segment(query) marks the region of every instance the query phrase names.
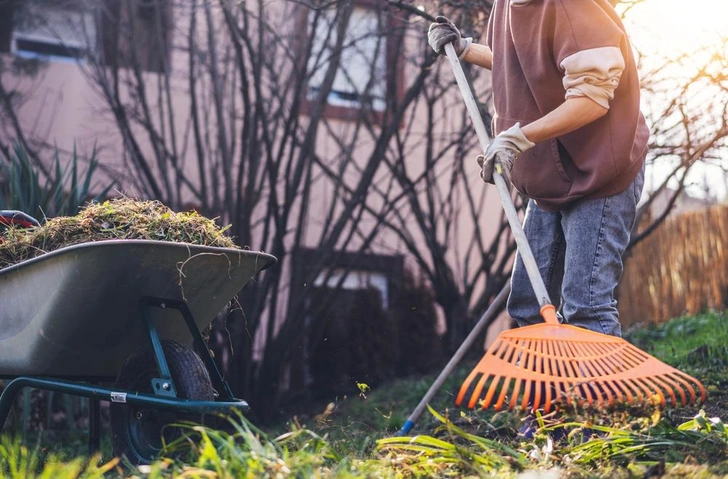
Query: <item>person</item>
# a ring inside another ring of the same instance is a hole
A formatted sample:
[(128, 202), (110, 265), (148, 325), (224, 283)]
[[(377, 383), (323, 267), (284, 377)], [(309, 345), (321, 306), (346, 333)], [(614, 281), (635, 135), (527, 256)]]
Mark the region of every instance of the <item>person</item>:
[[(640, 108), (640, 90), (635, 61), (624, 26), (608, 0), (495, 0), (483, 45), (462, 36), (456, 25), (440, 15), (428, 30), (428, 43), (437, 53), (444, 54), (444, 45), (452, 42), (460, 60), (492, 70), (494, 112), (492, 127), (495, 137), (478, 161), (484, 182), (492, 183), (493, 168), (498, 164), (505, 179), (529, 199), (524, 220), (524, 230), (552, 301), (557, 307), (560, 321), (609, 335), (621, 336), (615, 291), (623, 271), (622, 257), (629, 243), (644, 180), (644, 168), (649, 132)], [(542, 322), (537, 301), (521, 258), (517, 255), (511, 278), (512, 289), (507, 303), (508, 314), (521, 326)]]

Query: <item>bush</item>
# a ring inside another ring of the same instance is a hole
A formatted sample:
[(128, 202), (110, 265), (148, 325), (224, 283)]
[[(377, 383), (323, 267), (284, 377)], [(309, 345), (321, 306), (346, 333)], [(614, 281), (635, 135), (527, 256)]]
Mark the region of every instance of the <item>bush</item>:
[[(70, 158), (62, 161), (57, 147), (48, 170), (48, 175), (41, 174), (31, 160), (27, 152), (20, 144), (16, 144), (8, 156), (0, 158), (0, 209), (19, 210), (32, 215), (42, 222), (47, 218), (58, 216), (72, 216), (77, 214), (81, 206), (88, 201), (99, 201), (105, 198), (113, 186), (113, 182), (102, 187), (92, 183), (99, 164), (95, 148), (88, 160), (88, 166), (83, 172), (79, 166), (79, 158), (75, 146)], [(98, 191), (94, 196), (93, 190)]]

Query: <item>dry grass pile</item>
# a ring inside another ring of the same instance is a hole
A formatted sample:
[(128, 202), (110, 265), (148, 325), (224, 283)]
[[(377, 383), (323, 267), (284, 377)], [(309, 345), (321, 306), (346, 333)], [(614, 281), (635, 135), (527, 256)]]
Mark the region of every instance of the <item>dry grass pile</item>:
[(40, 227), (30, 229), (10, 228), (0, 235), (0, 269), (60, 248), (86, 242), (123, 239), (140, 239), (188, 243), (209, 246), (237, 248), (234, 242), (224, 234), (225, 228), (221, 228), (212, 220), (193, 212), (174, 212), (159, 202), (155, 201), (142, 201), (125, 198), (120, 198), (98, 203), (89, 204), (75, 216), (51, 218)]

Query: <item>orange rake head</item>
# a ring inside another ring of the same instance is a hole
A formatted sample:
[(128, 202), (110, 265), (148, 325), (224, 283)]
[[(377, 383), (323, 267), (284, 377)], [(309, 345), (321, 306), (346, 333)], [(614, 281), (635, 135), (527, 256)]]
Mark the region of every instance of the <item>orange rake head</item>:
[(524, 410), (543, 408), (547, 413), (555, 400), (602, 405), (613, 405), (619, 402), (634, 403), (657, 399), (664, 407), (668, 401), (674, 406), (705, 401), (706, 391), (700, 381), (666, 364), (619, 338), (568, 325), (555, 324), (547, 322), (502, 332), (462, 385), (455, 403), (460, 406), (467, 393), (472, 390), (467, 406), (472, 409), (477, 406), (485, 409), (493, 405), (496, 411), (503, 408)]

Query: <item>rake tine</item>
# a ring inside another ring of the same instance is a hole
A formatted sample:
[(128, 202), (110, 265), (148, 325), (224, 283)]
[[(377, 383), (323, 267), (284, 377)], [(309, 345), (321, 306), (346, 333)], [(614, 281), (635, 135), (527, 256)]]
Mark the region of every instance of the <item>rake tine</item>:
[[(557, 377), (561, 377), (561, 370), (559, 366), (559, 361), (554, 357), (556, 356), (555, 351), (551, 342), (547, 341), (546, 343), (546, 347), (549, 358), (549, 370), (552, 377), (556, 376)], [(560, 384), (559, 388), (562, 389)]]
[[(545, 345), (543, 341), (538, 341), (536, 351), (537, 358), (535, 368), (535, 373), (540, 376), (549, 377), (548, 366), (544, 349)], [(540, 405), (542, 401), (551, 403), (548, 397), (548, 392), (549, 386), (547, 381), (539, 387), (539, 383), (533, 380), (532, 385), (534, 389), (534, 403)], [(543, 397), (544, 387), (546, 390), (546, 397)]]
[(520, 391), (520, 388), (522, 380), (521, 378), (514, 378), (515, 383), (514, 381), (512, 396), (509, 405), (509, 410), (511, 410), (515, 409), (515, 403), (516, 405), (518, 395)]
[[(460, 405), (465, 395), (471, 384), (477, 375), (477, 366), (470, 374), (462, 384), (456, 399), (456, 405)], [(489, 356), (497, 357), (504, 350), (508, 349), (506, 342), (499, 339), (491, 347), (491, 348), (481, 361), (482, 363)], [(479, 391), (477, 395), (475, 392), (471, 396), (471, 398), (468, 403), (468, 408), (472, 409), (475, 405), (479, 396)], [(484, 383), (487, 379), (487, 375), (484, 375), (481, 381)]]
[(498, 384), (506, 381), (506, 378), (499, 376), (492, 381), (483, 402), (483, 408), (487, 408), (491, 403), (497, 389)]
[(479, 398), (488, 378), (486, 375), (482, 375), (475, 388), (472, 394), (469, 402), (468, 407), (472, 409), (476, 405)]
[(656, 396), (660, 398), (660, 402), (663, 403), (666, 401), (664, 394), (659, 387), (655, 387), (652, 383), (648, 378), (636, 378), (635, 381), (643, 386), (643, 387), (647, 392), (647, 399), (651, 401)]
[[(547, 381), (544, 386), (545, 392), (544, 399), (543, 397), (544, 403), (544, 409), (547, 413), (550, 409), (552, 400), (551, 395), (552, 383)], [(540, 400), (541, 394), (541, 387), (536, 391)]]
[(691, 383), (690, 384), (689, 380), (693, 379), (688, 377), (688, 382), (683, 378), (684, 374), (678, 371), (673, 373), (675, 377), (674, 380), (684, 386), (684, 388), (679, 388), (680, 395), (684, 404), (686, 401), (684, 391), (684, 389), (687, 389), (689, 394), (691, 398), (691, 402), (695, 402), (696, 397), (695, 395), (695, 391)]
[[(671, 385), (668, 377), (664, 375), (660, 375), (653, 378), (652, 379), (658, 388), (659, 387), (662, 392), (660, 407), (665, 407), (666, 403), (667, 405), (668, 398), (673, 406), (677, 406), (678, 404), (677, 398), (675, 394), (675, 390), (680, 388), (676, 388)], [(686, 404), (684, 396), (684, 393), (681, 393), (683, 406)], [(667, 392), (667, 395), (663, 394)]]
[[(662, 376), (662, 382), (668, 384), (667, 390), (668, 389), (673, 406), (678, 406), (678, 402), (684, 405), (688, 403), (685, 392), (684, 384), (674, 380), (669, 373), (667, 373)], [(676, 390), (680, 398), (679, 402), (677, 398), (675, 394)], [(692, 402), (694, 402), (695, 398), (692, 394)], [(689, 390), (692, 388), (688, 388)]]
[[(601, 378), (608, 377), (609, 375), (609, 369), (608, 369), (606, 364), (602, 364), (600, 360), (599, 362), (594, 362), (593, 365), (598, 377)], [(604, 382), (600, 378), (599, 382)]]
[(540, 398), (536, 397), (537, 382), (533, 380), (525, 381), (524, 388), (523, 396), (521, 400), (520, 410), (524, 411), (528, 411), (530, 407), (533, 408), (537, 408), (541, 406)]
[(618, 381), (615, 381), (614, 384), (615, 402), (629, 402), (633, 400), (631, 394), (626, 385)]
[(596, 345), (595, 349), (599, 351), (602, 355), (601, 361), (606, 371), (612, 371), (617, 373), (625, 369), (624, 367), (625, 361), (621, 358), (619, 356), (615, 356), (614, 352), (615, 348), (606, 347), (606, 345)]
[[(532, 389), (536, 385), (531, 381), (524, 381), (524, 389), (523, 398), (521, 404), (521, 410), (528, 410), (528, 401), (530, 398), (532, 393)], [(521, 364), (525, 363), (527, 371), (535, 371), (536, 367), (535, 364), (537, 360), (536, 352), (532, 351), (527, 354), (525, 359)], [(529, 341), (527, 345), (537, 345), (533, 341)]]
[(565, 362), (567, 366), (571, 373), (571, 377), (575, 383), (581, 379), (582, 375), (580, 371), (579, 364), (575, 354), (571, 345), (567, 342), (560, 342), (566, 358)]
[(557, 364), (559, 371), (559, 376), (562, 377), (567, 378), (571, 377), (567, 362), (564, 358), (564, 353), (562, 350), (561, 343), (562, 342), (558, 341), (553, 344)]
[(632, 348), (624, 348), (621, 352), (623, 353), (618, 357), (624, 358), (627, 366), (632, 367), (636, 367), (648, 361), (650, 358), (645, 354), (635, 350)]
[(605, 388), (607, 399), (607, 403), (609, 406), (613, 406), (615, 401), (615, 394), (616, 386), (612, 384), (614, 383), (611, 381), (605, 381)]
[(612, 368), (608, 360), (609, 352), (607, 348), (600, 348), (599, 345), (590, 345), (592, 350), (594, 350), (598, 356), (594, 362), (595, 366), (599, 366), (600, 374), (604, 376), (607, 376)]
[(578, 383), (577, 383), (575, 387), (572, 392), (576, 397), (577, 401), (581, 399), (585, 400), (590, 406), (594, 401), (590, 385), (588, 381), (583, 381)]
[(701, 401), (704, 401), (706, 397), (706, 392), (704, 386), (698, 381), (694, 378), (678, 370), (675, 370), (674, 373), (679, 376), (692, 383), (688, 388), (691, 394), (692, 400), (695, 401), (695, 394), (696, 392), (692, 384), (697, 384), (698, 388), (699, 388), (701, 397)]
[[(460, 405), (473, 380), (477, 377), (480, 373), (477, 368), (473, 369), (461, 386), (460, 390), (456, 399), (456, 405)], [(468, 406), (472, 408), (471, 404)]]
[[(661, 376), (654, 378), (661, 386), (663, 391), (667, 393), (667, 396), (664, 397), (664, 401), (659, 406), (665, 408), (668, 402), (675, 407), (679, 404), (675, 393), (675, 388), (670, 385), (665, 376)], [(685, 404), (684, 400), (681, 404)]]
[(633, 386), (635, 391), (637, 391), (637, 395), (638, 401), (643, 401), (650, 398), (650, 393), (649, 389), (645, 390), (640, 383), (638, 378), (631, 378), (627, 381)]
[(496, 403), (493, 408), (497, 411), (501, 410), (506, 397), (507, 392), (510, 386), (510, 382), (513, 380), (509, 377), (504, 377), (503, 383), (500, 394)]
[[(664, 374), (654, 379), (659, 382), (662, 387), (667, 393), (666, 402), (660, 405), (665, 406), (668, 400), (673, 407), (677, 407), (679, 404), (686, 405), (687, 403), (683, 388), (670, 378), (669, 374)], [(679, 395), (680, 400), (677, 399)]]
[(633, 388), (629, 381), (620, 381), (621, 390), (624, 396), (626, 396), (626, 401), (630, 403), (635, 403), (636, 401)]
[(595, 386), (598, 392), (598, 404), (603, 407), (609, 403), (607, 399), (608, 388), (606, 384), (602, 381), (596, 381)]
[(622, 391), (626, 398), (626, 402), (633, 403), (638, 403), (641, 399), (641, 392), (635, 386), (631, 381), (631, 379), (622, 379), (619, 383), (623, 386)]
[(520, 362), (523, 351), (523, 347), (520, 340), (519, 340), (505, 350), (501, 358), (506, 361), (513, 364), (517, 364)]

